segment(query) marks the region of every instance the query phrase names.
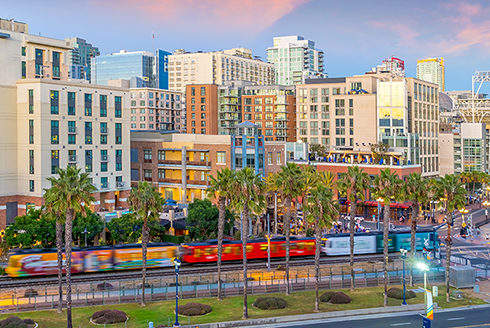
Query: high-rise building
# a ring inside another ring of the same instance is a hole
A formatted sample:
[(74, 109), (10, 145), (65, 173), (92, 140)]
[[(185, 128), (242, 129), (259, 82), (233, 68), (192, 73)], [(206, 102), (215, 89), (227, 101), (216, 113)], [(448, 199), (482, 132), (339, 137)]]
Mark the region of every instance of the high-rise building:
[(388, 145), (400, 163), (422, 165), (422, 176), (433, 176), (439, 174), (438, 139), (439, 124), (438, 87), (432, 83), (412, 78), (405, 78), (389, 74), (369, 74), (344, 78), (310, 79), (306, 80), (306, 84), (297, 86), (297, 106), (298, 138), (306, 142), (323, 144), (329, 151), (350, 152), (356, 157), (355, 152), (370, 151), (372, 145), (380, 141)]
[(65, 38), (66, 44), (71, 47), (69, 58), (70, 66), (70, 79), (81, 79), (90, 81), (91, 71), (91, 58), (95, 57), (100, 55), (99, 49), (91, 44), (86, 42), (86, 40), (76, 37), (71, 38)]
[(372, 69), (373, 72), (378, 73), (390, 73), (394, 74), (398, 76), (405, 77), (405, 64), (403, 60), (393, 56), (384, 60), (383, 60), (382, 64)]
[(177, 131), (181, 131), (183, 126), (182, 119), (182, 93), (174, 91), (148, 88), (130, 88), (131, 130), (150, 130)]
[(187, 132), (193, 134), (203, 134), (214, 135), (218, 134), (218, 86), (214, 84), (193, 84), (186, 86), (187, 113), (186, 117), (187, 121)]
[(248, 81), (258, 85), (269, 85), (275, 82), (274, 65), (269, 63), (263, 62), (252, 55), (252, 50), (244, 48), (235, 48), (230, 50), (202, 53), (204, 52), (190, 53), (182, 49), (174, 52), (174, 54), (169, 56), (169, 88), (173, 90), (184, 92), (188, 84), (211, 84), (222, 85), (228, 81)]
[(303, 84), (306, 78), (311, 78), (315, 77), (322, 78), (327, 77), (324, 73), (324, 51), (315, 48), (315, 41), (307, 40), (300, 36), (285, 36), (283, 37), (275, 37), (273, 40), (273, 47), (267, 48), (267, 61), (275, 65), (276, 83), (280, 85), (284, 85)]
[(168, 56), (171, 53), (158, 49), (156, 57), (150, 52), (143, 51), (129, 52), (126, 50), (122, 50), (118, 53), (98, 56), (92, 58), (91, 79), (92, 83), (104, 85), (108, 85), (108, 81), (113, 80), (130, 80), (130, 84), (131, 88), (151, 88), (168, 89), (168, 74), (167, 70), (168, 64)]
[(430, 82), (438, 85), (440, 92), (445, 92), (445, 75), (444, 58), (440, 57), (441, 58), (432, 58), (417, 60), (417, 72), (416, 74), (418, 79)]
[(129, 89), (124, 88), (108, 87), (70, 82), (68, 73), (70, 48), (65, 41), (25, 33), (19, 26), (13, 30), (0, 29), (0, 93), (0, 155), (0, 229), (11, 223), (17, 215), (24, 215), (29, 208), (40, 208), (43, 202), (44, 189), (50, 187), (47, 177), (55, 175), (57, 167), (63, 168), (70, 164), (79, 166), (89, 174), (98, 190), (94, 195), (96, 201), (91, 208), (96, 211), (119, 206), (127, 207), (126, 201), (129, 191), (130, 172), (129, 167)]

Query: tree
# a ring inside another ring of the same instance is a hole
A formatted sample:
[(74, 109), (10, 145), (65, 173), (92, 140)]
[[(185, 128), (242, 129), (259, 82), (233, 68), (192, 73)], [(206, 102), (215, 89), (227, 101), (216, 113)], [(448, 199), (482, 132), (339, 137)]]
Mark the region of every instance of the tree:
[(244, 292), (244, 299), (243, 318), (248, 319), (247, 289), (248, 287), (247, 262), (247, 250), (248, 222), (250, 213), (260, 214), (265, 207), (265, 198), (263, 194), (265, 191), (265, 184), (261, 176), (255, 173), (253, 169), (249, 167), (246, 167), (236, 173), (236, 179), (231, 188), (236, 194), (231, 200), (231, 206), (241, 213), (242, 220), (241, 231), (243, 262)]
[(312, 158), (312, 160), (316, 160), (317, 157), (325, 157), (326, 155), (326, 149), (324, 145), (313, 143), (309, 145), (309, 148), (310, 158)]
[[(215, 178), (211, 176), (210, 186), (207, 190), (208, 197), (217, 199), (218, 205), (218, 252), (217, 256), (218, 276), (218, 300), (222, 300), (221, 293), (221, 265), (222, 249), (225, 219), (227, 214), (226, 205), (227, 202), (232, 195), (232, 185), (235, 181), (235, 171), (233, 171), (228, 168), (225, 168), (217, 172), (217, 177)], [(233, 220), (233, 215), (228, 212)], [(229, 221), (232, 225), (232, 220)]]
[(142, 239), (142, 291), (141, 306), (145, 306), (146, 273), (147, 249), (150, 233), (148, 226), (148, 218), (154, 218), (158, 219), (163, 206), (165, 202), (161, 194), (156, 187), (146, 181), (139, 181), (137, 188), (132, 189), (128, 198), (128, 204), (130, 205), (130, 209), (138, 218), (143, 220)]
[(323, 229), (331, 227), (333, 221), (335, 221), (339, 213), (339, 204), (333, 200), (334, 193), (331, 189), (321, 184), (317, 184), (314, 188), (311, 189), (307, 202), (307, 207), (310, 214), (307, 217), (309, 222), (313, 223), (315, 232), (315, 293), (316, 297), (315, 302), (315, 311), (319, 312), (319, 288), (320, 266), (320, 254), (321, 234)]
[(370, 180), (368, 175), (361, 167), (361, 169), (356, 165), (352, 166), (349, 166), (347, 173), (343, 173), (337, 183), (337, 187), (342, 194), (347, 195), (347, 197), (350, 202), (350, 222), (349, 226), (350, 230), (350, 256), (351, 278), (351, 291), (354, 291), (355, 286), (354, 263), (354, 242), (355, 218), (357, 210), (357, 204), (358, 200), (365, 200), (365, 190), (370, 189)]
[(388, 151), (389, 147), (390, 146), (382, 142), (377, 142), (379, 143), (372, 144), (371, 147), (371, 151), (375, 162), (378, 163), (382, 160), (384, 160), (383, 161), (387, 159), (386, 152)]
[[(301, 179), (300, 192), (302, 199), (302, 204), (303, 214), (305, 218), (308, 216), (308, 212), (309, 210), (307, 206), (305, 206), (308, 196), (311, 190), (319, 183), (321, 183), (320, 178), (321, 180), (321, 175), (317, 172), (313, 166), (302, 166), (301, 169)], [(295, 225), (297, 228), (297, 215), (295, 221)]]
[(416, 252), (415, 238), (416, 234), (417, 226), (417, 220), (419, 216), (419, 212), (420, 206), (429, 202), (430, 198), (430, 191), (431, 185), (430, 180), (422, 178), (421, 174), (415, 172), (408, 175), (403, 185), (402, 191), (404, 200), (410, 201), (412, 202), (411, 207), (411, 252), (413, 257)]
[[(84, 235), (85, 228), (90, 233), (87, 237), (87, 242), (89, 243), (95, 236), (103, 231), (104, 223), (103, 219), (101, 218), (95, 213), (89, 210), (84, 217), (81, 213), (76, 213), (76, 218), (74, 222), (73, 228), (73, 232), (74, 240), (85, 240), (85, 233)], [(88, 247), (88, 245), (83, 246)]]
[(450, 288), (449, 281), (450, 261), (452, 241), (451, 234), (451, 226), (453, 219), (453, 213), (455, 209), (464, 207), (466, 200), (465, 198), (466, 194), (466, 190), (463, 183), (460, 180), (459, 176), (446, 174), (445, 176), (434, 181), (435, 195), (437, 199), (441, 202), (445, 209), (447, 220), (446, 255), (446, 301), (450, 303)]
[(80, 169), (70, 165), (65, 169), (57, 169), (58, 177), (48, 177), (47, 179), (51, 184), (51, 189), (46, 191), (50, 197), (44, 201), (48, 207), (56, 209), (61, 213), (65, 211), (65, 246), (66, 268), (66, 280), (67, 286), (66, 290), (67, 312), (67, 328), (72, 328), (71, 293), (71, 270), (72, 236), (73, 221), (75, 217), (75, 213), (80, 212), (84, 215), (90, 204), (95, 200), (92, 195), (97, 189), (93, 186), (87, 173), (81, 173)]
[(143, 220), (131, 213), (129, 214), (125, 214), (118, 218), (114, 218), (107, 222), (106, 226), (110, 233), (112, 240), (117, 243), (136, 243), (141, 236), (141, 233), (143, 225)]
[(281, 189), (285, 199), (284, 203), (285, 211), (283, 226), (283, 231), (286, 237), (286, 262), (285, 269), (286, 291), (286, 295), (290, 294), (289, 285), (289, 276), (290, 244), (290, 236), (291, 228), (290, 230), (291, 214), (291, 204), (292, 200), (300, 195), (303, 182), (302, 179), (302, 172), (300, 168), (296, 163), (288, 162), (286, 165), (281, 167), (281, 171), (278, 172), (275, 179), (277, 186)]
[(278, 231), (277, 214), (278, 216), (277, 201), (277, 193), (279, 192), (280, 188), (277, 183), (277, 174), (269, 173), (267, 177), (265, 179), (266, 187), (267, 191), (274, 193), (274, 234), (277, 235)]
[(388, 274), (387, 270), (388, 264), (388, 239), (390, 220), (390, 206), (391, 200), (398, 200), (401, 195), (401, 188), (403, 181), (397, 175), (396, 171), (392, 173), (389, 168), (380, 171), (380, 175), (376, 177), (372, 189), (375, 198), (383, 198), (384, 206), (383, 231), (383, 243), (384, 249), (383, 253), (384, 261), (383, 265), (384, 273), (384, 306), (388, 306), (387, 288), (388, 280)]
[(51, 217), (43, 214), (41, 209), (37, 210), (32, 209), (27, 211), (26, 215), (16, 217), (13, 223), (6, 228), (4, 239), (7, 243), (9, 247), (13, 247), (32, 248), (46, 242), (51, 243), (55, 236), (55, 229), (54, 231)]
[[(218, 231), (219, 227), (219, 210), (217, 206), (211, 203), (210, 199), (199, 200), (201, 199), (196, 199), (193, 203), (189, 204), (189, 210), (186, 222), (191, 225), (188, 228), (190, 238), (195, 240), (204, 241), (210, 239), (210, 237)], [(223, 223), (223, 232), (228, 235), (233, 225), (234, 217), (229, 210), (225, 208), (225, 217)]]

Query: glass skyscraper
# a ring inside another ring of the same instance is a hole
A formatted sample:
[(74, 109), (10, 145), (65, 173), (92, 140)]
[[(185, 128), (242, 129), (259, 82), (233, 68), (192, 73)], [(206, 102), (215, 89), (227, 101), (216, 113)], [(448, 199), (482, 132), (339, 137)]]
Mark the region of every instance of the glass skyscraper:
[(66, 38), (65, 41), (67, 45), (73, 47), (70, 51), (69, 59), (70, 63), (70, 72), (69, 77), (72, 79), (82, 79), (90, 81), (91, 73), (91, 58), (93, 58), (100, 55), (99, 49), (91, 44), (86, 42), (86, 40), (76, 37), (72, 38)]
[(140, 87), (168, 89), (168, 55), (171, 53), (158, 49), (156, 57), (150, 52), (143, 51), (135, 52), (130, 52), (123, 50), (117, 53), (92, 58), (92, 83), (104, 85), (108, 85), (108, 81), (121, 79), (130, 80), (130, 84), (132, 88)]

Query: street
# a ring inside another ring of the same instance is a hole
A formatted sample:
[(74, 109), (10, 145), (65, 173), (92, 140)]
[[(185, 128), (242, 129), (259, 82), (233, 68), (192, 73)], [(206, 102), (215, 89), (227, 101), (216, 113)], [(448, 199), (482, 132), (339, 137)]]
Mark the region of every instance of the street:
[[(292, 322), (285, 324), (278, 324), (261, 326), (264, 328), (278, 328), (282, 327), (297, 328), (311, 327), (320, 328), (356, 328), (360, 327), (365, 328), (396, 327), (415, 327), (419, 328), (422, 327), (422, 318), (420, 314), (413, 312), (406, 312), (402, 313), (394, 313), (374, 315), (358, 317), (348, 317), (301, 322)], [(490, 327), (490, 319), (488, 313), (490, 305), (470, 309), (438, 310), (435, 311), (434, 318), (431, 328), (471, 328)]]

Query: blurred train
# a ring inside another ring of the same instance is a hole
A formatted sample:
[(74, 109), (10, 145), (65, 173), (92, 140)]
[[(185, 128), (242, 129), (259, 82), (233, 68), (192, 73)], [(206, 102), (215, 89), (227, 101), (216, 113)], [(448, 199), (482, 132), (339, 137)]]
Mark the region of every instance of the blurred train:
[[(127, 245), (105, 246), (85, 248), (74, 248), (72, 254), (72, 273), (82, 273), (142, 269), (142, 257), (141, 244)], [(171, 243), (152, 243), (148, 244), (147, 263), (147, 268), (156, 268), (173, 266), (173, 258), (180, 257), (183, 263), (192, 264), (212, 263), (217, 261), (217, 240), (211, 240), (206, 242), (190, 243), (179, 245)], [(57, 254), (56, 249), (29, 249), (10, 252), (6, 273), (11, 277), (25, 277), (57, 274)], [(383, 233), (361, 233), (355, 235), (355, 254), (374, 254), (383, 252)], [(340, 234), (336, 235), (325, 235), (322, 242), (322, 252), (330, 256), (349, 255), (350, 251), (349, 234)], [(291, 236), (290, 257), (296, 257), (315, 256), (315, 238), (302, 238)], [(267, 239), (248, 240), (247, 247), (247, 259), (252, 260), (267, 259), (268, 244)], [(222, 261), (242, 261), (243, 257), (241, 241), (233, 241), (223, 240), (223, 246)], [(389, 236), (389, 252), (397, 252), (402, 246), (410, 250), (410, 232), (391, 232)], [(285, 237), (277, 237), (270, 240), (270, 258), (284, 258), (286, 254)], [(431, 231), (417, 233), (416, 240), (417, 250), (421, 250), (428, 243), (436, 245), (437, 234)]]

